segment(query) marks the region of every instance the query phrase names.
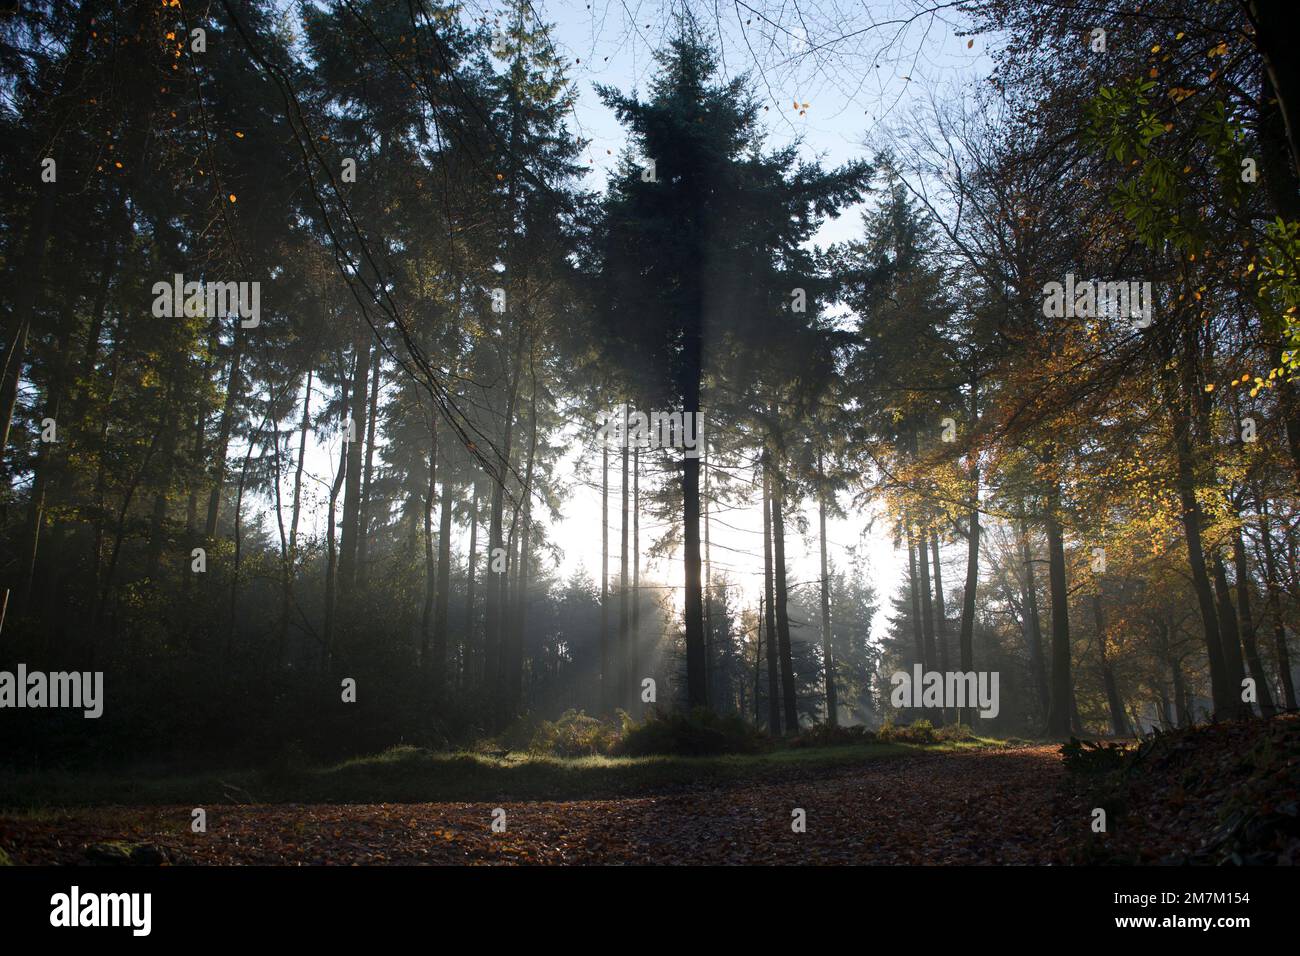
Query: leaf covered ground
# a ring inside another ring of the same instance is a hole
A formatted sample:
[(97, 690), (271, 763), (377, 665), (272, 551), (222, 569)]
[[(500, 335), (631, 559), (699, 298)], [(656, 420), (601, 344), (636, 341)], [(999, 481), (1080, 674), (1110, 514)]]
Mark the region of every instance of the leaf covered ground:
[[(841, 747), (774, 757), (652, 762), (574, 762), (578, 782), (602, 781), (600, 799), (550, 798), (556, 766), (546, 762), (540, 777), (520, 777), (526, 766), (475, 787), (511, 785), (492, 799), (385, 802), (244, 803), (248, 791), (231, 787), (222, 800), (206, 801), (207, 833), (191, 833), (193, 802), (0, 812), (0, 860), (21, 864), (795, 864), (862, 864), (1295, 863), (1300, 857), (1300, 717), (1216, 725), (1155, 736), (1137, 746), (1064, 748), (1054, 744), (896, 751)], [(392, 769), (391, 761), (345, 765), (350, 774)], [(622, 770), (642, 792), (626, 794), (613, 783)], [(1107, 831), (1092, 833), (1093, 809), (1107, 810)], [(505, 832), (492, 832), (493, 811), (505, 810)], [(804, 811), (805, 832), (793, 829), (795, 810)], [(403, 792), (417, 788), (416, 778), (403, 777)], [(536, 788), (524, 797), (521, 780)], [(661, 786), (646, 784), (662, 772)]]
[[(258, 806), (216, 805), (207, 807), (207, 834), (190, 833), (191, 806), (119, 807), (15, 815), (0, 819), (0, 844), (15, 863), (383, 864), (606, 863), (1042, 863), (1051, 861), (1052, 797), (1062, 769), (1056, 747), (1039, 746), (929, 754), (868, 761), (855, 767), (826, 769), (812, 778), (675, 788), (673, 792), (641, 797), (598, 800)], [(492, 811), (499, 806), (506, 811), (506, 832), (492, 833)], [(806, 833), (792, 832), (792, 810), (806, 811)]]

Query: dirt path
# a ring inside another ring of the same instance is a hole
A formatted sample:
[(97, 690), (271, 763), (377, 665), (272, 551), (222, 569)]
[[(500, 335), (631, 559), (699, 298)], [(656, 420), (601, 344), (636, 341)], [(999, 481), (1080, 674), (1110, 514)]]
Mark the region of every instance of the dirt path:
[[(111, 860), (118, 849), (95, 846), (119, 841), (137, 847), (136, 860), (209, 864), (778, 863), (1052, 863), (1055, 844), (1052, 802), (1062, 770), (1056, 747), (1045, 746), (884, 759), (810, 778), (723, 787), (702, 787), (666, 795), (610, 800), (504, 803), (506, 832), (492, 833), (493, 803), (207, 806), (207, 834), (190, 833), (191, 807), (137, 807), (78, 810), (39, 819), (0, 817), (0, 844), (15, 863), (83, 863)], [(806, 811), (806, 833), (792, 833), (792, 810)]]

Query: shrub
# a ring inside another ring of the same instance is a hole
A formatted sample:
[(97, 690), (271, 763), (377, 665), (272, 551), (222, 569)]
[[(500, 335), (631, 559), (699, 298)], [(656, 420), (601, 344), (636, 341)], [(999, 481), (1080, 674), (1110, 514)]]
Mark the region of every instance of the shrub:
[(954, 742), (975, 740), (974, 730), (969, 725), (961, 724), (948, 724), (937, 729), (934, 735), (936, 740), (942, 742)]
[(879, 740), (886, 742), (921, 744), (932, 744), (937, 742), (935, 729), (929, 719), (919, 719), (908, 725), (895, 725), (891, 717), (880, 729), (877, 736)]
[(890, 717), (880, 729), (877, 734), (879, 740), (885, 742), (920, 744), (924, 745), (976, 740), (975, 735), (971, 726), (959, 724), (946, 724), (937, 728), (927, 719), (919, 719), (908, 725), (896, 725)]
[(627, 756), (664, 755), (698, 756), (737, 753), (756, 753), (770, 748), (771, 742), (767, 735), (735, 715), (719, 715), (706, 709), (700, 708), (690, 712), (676, 711), (669, 713), (654, 711), (640, 724), (629, 722), (617, 752)]
[(847, 726), (834, 726), (827, 723), (820, 723), (802, 732), (789, 742), (789, 746), (796, 748), (834, 746), (870, 743), (876, 742), (877, 737), (875, 733), (863, 725)]
[(620, 740), (622, 719), (619, 726), (588, 715), (583, 711), (570, 709), (553, 722), (544, 720), (537, 725), (528, 748), (530, 753), (568, 757), (612, 754)]
[(1103, 742), (1083, 741), (1071, 737), (1069, 742), (1061, 746), (1064, 767), (1072, 773), (1093, 774), (1100, 774), (1123, 768), (1128, 757), (1129, 752), (1123, 743), (1107, 744)]

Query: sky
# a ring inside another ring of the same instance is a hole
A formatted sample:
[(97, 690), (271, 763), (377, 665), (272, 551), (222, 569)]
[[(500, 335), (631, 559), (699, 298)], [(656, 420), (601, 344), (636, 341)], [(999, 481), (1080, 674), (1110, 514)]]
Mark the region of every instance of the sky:
[[(814, 6), (756, 1), (715, 5), (716, 13), (696, 21), (717, 40), (724, 75), (748, 74), (762, 106), (767, 145), (771, 150), (799, 143), (803, 157), (831, 166), (872, 155), (899, 126), (910, 122), (916, 103), (977, 81), (990, 67), (979, 38), (959, 37), (960, 21), (946, 14), (916, 16), (932, 4), (886, 0), (824, 3)], [(576, 95), (574, 130), (588, 141), (589, 187), (600, 190), (627, 142), (625, 133), (594, 91), (596, 83), (645, 93), (655, 69), (653, 53), (671, 34), (676, 3), (615, 3), (554, 0), (534, 6), (543, 19), (556, 24), (556, 45), (569, 62)], [(895, 549), (892, 530), (880, 507), (871, 507), (844, 520), (828, 520), (828, 550), (832, 564), (847, 567), (854, 547), (883, 608), (906, 574), (906, 552)], [(733, 582), (745, 606), (756, 606), (762, 583), (762, 504), (728, 512), (709, 525), (714, 568)], [(599, 487), (575, 487), (562, 520), (547, 532), (565, 551), (559, 570), (567, 575), (580, 566), (599, 575)], [(787, 563), (791, 582), (817, 581), (820, 573), (815, 502), (803, 503), (810, 535), (798, 535), (794, 520), (787, 520)], [(814, 240), (821, 246), (858, 237), (861, 209), (826, 222)], [(650, 565), (649, 576), (674, 585), (682, 584), (681, 554)], [(610, 547), (619, 542), (619, 473), (611, 475)], [(964, 572), (964, 553), (944, 553), (944, 579), (950, 588)]]
[[(831, 166), (870, 156), (915, 119), (915, 112), (928, 98), (958, 95), (986, 74), (990, 65), (979, 37), (963, 37), (950, 3), (915, 0), (804, 0), (799, 8), (783, 0), (737, 0), (708, 6), (696, 23), (715, 40), (724, 77), (747, 74), (759, 100), (768, 149), (798, 144), (802, 157)], [(551, 25), (576, 95), (570, 130), (586, 142), (587, 188), (600, 191), (627, 143), (626, 134), (596, 94), (597, 83), (646, 94), (655, 66), (653, 51), (665, 45), (682, 3), (636, 0), (532, 0), (535, 14)], [(599, 459), (593, 437), (574, 432), (556, 474), (573, 476), (559, 520), (547, 522), (547, 536), (561, 552), (552, 569), (565, 577), (580, 569), (598, 578), (601, 557)], [(828, 549), (832, 565), (849, 567), (853, 548), (883, 610), (906, 573), (907, 555), (894, 547), (893, 530), (880, 507), (869, 504), (827, 524)], [(756, 607), (762, 584), (761, 500), (752, 507), (730, 508), (709, 523), (714, 574), (727, 577), (743, 607)], [(816, 504), (802, 503), (809, 535), (799, 534), (797, 513), (787, 519), (787, 565), (791, 584), (819, 580)], [(671, 586), (678, 601), (683, 572), (680, 553), (657, 560), (642, 558), (642, 581)], [(328, 485), (339, 455), (336, 439), (309, 451), (307, 468), (318, 491)], [(858, 236), (862, 207), (825, 223), (813, 241), (822, 247)], [(620, 477), (611, 454), (610, 499), (611, 575), (618, 575)], [(964, 554), (944, 550), (944, 581), (950, 590), (964, 572)], [(470, 1), (464, 15), (490, 22), (507, 15), (504, 6)], [(661, 526), (642, 516), (642, 552)], [(464, 554), (468, 528), (456, 528), (452, 546)], [(319, 510), (314, 517), (322, 530), (325, 516)]]

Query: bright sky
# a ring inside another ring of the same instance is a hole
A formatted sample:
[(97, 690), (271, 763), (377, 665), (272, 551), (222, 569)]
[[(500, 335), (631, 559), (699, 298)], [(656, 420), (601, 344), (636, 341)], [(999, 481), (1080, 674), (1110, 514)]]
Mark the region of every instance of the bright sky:
[[(946, 16), (915, 15), (929, 5), (907, 0), (840, 0), (798, 10), (792, 3), (753, 1), (718, 4), (715, 15), (700, 25), (716, 37), (727, 77), (748, 72), (761, 98), (770, 149), (800, 142), (805, 156), (831, 166), (871, 155), (890, 127), (907, 121), (917, 99), (956, 90), (988, 70), (987, 57), (956, 34), (957, 20)], [(594, 92), (595, 83), (646, 93), (655, 66), (652, 54), (672, 33), (674, 3), (541, 0), (534, 6), (543, 19), (556, 24), (556, 43), (569, 62), (578, 93), (574, 130), (589, 141), (590, 187), (600, 190), (626, 143), (625, 133)], [(883, 607), (906, 573), (906, 554), (894, 550), (891, 530), (879, 508), (827, 524), (830, 560), (843, 567), (849, 564), (848, 548), (855, 547), (866, 557), (866, 571)], [(745, 605), (756, 605), (762, 584), (761, 502), (751, 508), (729, 512), (710, 525), (714, 573), (725, 573), (743, 592)], [(548, 532), (565, 552), (560, 568), (565, 575), (581, 565), (598, 576), (600, 563), (600, 489), (576, 484), (561, 521)], [(805, 509), (811, 535), (802, 539), (792, 518), (787, 521), (787, 561), (791, 582), (814, 581), (820, 576), (815, 503)], [(815, 239), (820, 246), (855, 237), (861, 228), (857, 210), (827, 223)], [(618, 548), (621, 474), (610, 465), (610, 549)], [(681, 554), (649, 566), (643, 573), (669, 584), (682, 584)], [(949, 588), (960, 579), (962, 557), (944, 555), (944, 581)], [(611, 573), (618, 573), (617, 557), (611, 556)]]

